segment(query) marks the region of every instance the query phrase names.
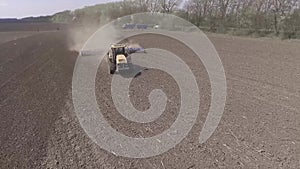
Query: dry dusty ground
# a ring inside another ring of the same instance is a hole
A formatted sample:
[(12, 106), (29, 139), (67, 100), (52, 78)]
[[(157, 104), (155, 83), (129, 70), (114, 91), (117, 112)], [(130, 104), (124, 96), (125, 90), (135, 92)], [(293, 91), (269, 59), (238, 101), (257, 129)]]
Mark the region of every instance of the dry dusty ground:
[(30, 32), (27, 31), (23, 32), (0, 32), (0, 38), (1, 36), (0, 43), (1, 44), (15, 40), (22, 38), (24, 38), (35, 34), (39, 32)]
[[(201, 95), (201, 104), (197, 122), (186, 139), (174, 148), (163, 154), (152, 158), (142, 159), (133, 159), (118, 157), (101, 149), (91, 141), (80, 126), (73, 108), (71, 94), (72, 73), (78, 52), (69, 51), (67, 45), (68, 41), (65, 32), (48, 32), (0, 44), (0, 141), (0, 168), (152, 168), (176, 168), (180, 169), (203, 168), (272, 168), (297, 169), (300, 165), (300, 64), (300, 43), (265, 39), (257, 39), (241, 38), (217, 35), (208, 35), (219, 53), (227, 75), (228, 93), (224, 115), (219, 126), (212, 137), (203, 145), (198, 144), (199, 133), (206, 117), (210, 101), (210, 85), (207, 73), (201, 62), (196, 62), (194, 54), (186, 49), (184, 45), (168, 38), (149, 35), (132, 37), (133, 41), (140, 43), (144, 47), (158, 47), (167, 49), (179, 55), (191, 68), (197, 79)], [(145, 125), (130, 122), (117, 113), (112, 104), (110, 93), (110, 82), (111, 78), (107, 73), (106, 65), (101, 64), (98, 71), (96, 88), (99, 107), (108, 121), (116, 130), (129, 136), (138, 137), (142, 136), (147, 137), (160, 133), (169, 127), (176, 118), (179, 106), (179, 98), (178, 87), (172, 78), (167, 74), (157, 70), (146, 70), (133, 80), (130, 89), (130, 98), (137, 109), (144, 110), (148, 108), (149, 104), (146, 98), (152, 89), (159, 88), (163, 89), (169, 98), (168, 104), (165, 112), (159, 120)]]
[(22, 23), (0, 23), (0, 44), (11, 41), (26, 37), (43, 32), (49, 31), (68, 30), (70, 27), (70, 25), (54, 23), (37, 23), (26, 22)]

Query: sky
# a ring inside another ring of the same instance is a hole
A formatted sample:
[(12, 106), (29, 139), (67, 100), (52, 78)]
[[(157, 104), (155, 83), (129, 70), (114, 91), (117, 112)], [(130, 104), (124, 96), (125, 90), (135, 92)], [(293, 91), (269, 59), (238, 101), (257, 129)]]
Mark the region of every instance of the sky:
[(41, 16), (50, 15), (66, 10), (72, 10), (84, 7), (84, 6), (88, 6), (103, 3), (119, 1), (117, 0), (0, 0), (0, 18), (22, 18), (32, 16)]

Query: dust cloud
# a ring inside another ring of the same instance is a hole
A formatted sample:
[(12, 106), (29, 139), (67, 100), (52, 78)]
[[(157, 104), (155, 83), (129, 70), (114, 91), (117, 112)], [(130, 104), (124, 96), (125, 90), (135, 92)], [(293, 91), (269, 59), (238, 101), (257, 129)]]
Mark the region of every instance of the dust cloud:
[(87, 40), (88, 40), (90, 36), (92, 36), (94, 32), (96, 32), (99, 27), (93, 26), (81, 26), (71, 29), (67, 32), (68, 38), (68, 47), (70, 51), (75, 51), (80, 52), (80, 51), (84, 45)]
[[(96, 52), (98, 51), (97, 47), (96, 47), (92, 49), (87, 49), (90, 51), (82, 51), (82, 49), (84, 45), (88, 40), (99, 28), (95, 27), (78, 27), (80, 28), (75, 28), (67, 32), (68, 34), (68, 49), (71, 51), (75, 51), (79, 53), (83, 52), (86, 53)], [(126, 45), (128, 49), (129, 48), (135, 48), (133, 49), (143, 48), (139, 43), (131, 40), (126, 39), (120, 42), (116, 42), (109, 38), (110, 37), (109, 35), (113, 32), (107, 32), (107, 37), (101, 37), (101, 41), (99, 38), (98, 42), (98, 46), (99, 44), (100, 46), (101, 42), (105, 41), (111, 44), (121, 43)], [(107, 46), (107, 49), (109, 49), (109, 46)]]

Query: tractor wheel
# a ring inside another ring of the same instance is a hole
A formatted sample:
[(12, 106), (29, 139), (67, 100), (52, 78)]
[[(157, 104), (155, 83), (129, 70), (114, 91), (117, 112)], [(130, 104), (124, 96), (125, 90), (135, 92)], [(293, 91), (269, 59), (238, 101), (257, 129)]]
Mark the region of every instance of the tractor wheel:
[(109, 72), (110, 74), (114, 74), (116, 70), (116, 65), (113, 63), (109, 62)]

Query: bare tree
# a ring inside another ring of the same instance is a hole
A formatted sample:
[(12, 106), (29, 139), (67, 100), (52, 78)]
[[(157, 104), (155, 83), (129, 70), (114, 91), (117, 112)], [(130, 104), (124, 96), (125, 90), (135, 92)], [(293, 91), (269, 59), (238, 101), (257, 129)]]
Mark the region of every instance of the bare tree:
[(274, 26), (275, 33), (278, 35), (279, 33), (279, 27), (281, 23), (282, 19), (285, 19), (287, 15), (291, 14), (291, 12), (296, 4), (299, 4), (299, 1), (297, 0), (270, 0), (270, 8), (273, 14), (274, 18), (273, 22)]
[(161, 12), (166, 13), (172, 13), (174, 9), (175, 8), (179, 6), (183, 1), (184, 0), (159, 0), (161, 8)]
[(158, 12), (160, 10), (159, 1), (160, 0), (150, 0), (149, 7), (148, 5), (148, 10), (151, 12)]

